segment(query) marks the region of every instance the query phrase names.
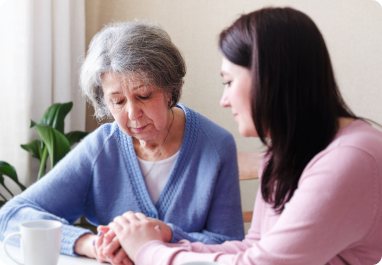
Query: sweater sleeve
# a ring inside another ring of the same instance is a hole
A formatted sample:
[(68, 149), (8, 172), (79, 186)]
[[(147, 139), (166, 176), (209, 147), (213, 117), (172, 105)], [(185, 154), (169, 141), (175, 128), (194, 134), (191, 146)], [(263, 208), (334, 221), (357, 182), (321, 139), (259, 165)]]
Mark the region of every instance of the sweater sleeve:
[[(0, 239), (4, 240), (5, 236), (20, 229), (20, 224), (27, 221), (43, 219), (57, 220), (63, 222), (62, 231), (62, 236), (61, 253), (69, 255), (76, 256), (73, 249), (76, 240), (81, 236), (92, 231), (80, 227), (76, 227), (72, 225), (77, 219), (83, 215), (83, 211), (85, 206), (91, 177), (93, 151), (89, 145), (89, 141), (88, 136), (59, 162), (47, 175), (24, 191), (24, 192), (7, 202), (0, 210)], [(18, 246), (19, 240), (15, 239), (9, 242)]]
[(184, 239), (194, 242), (198, 241), (206, 244), (220, 244), (228, 240), (242, 240), (244, 237), (244, 230), (241, 206), (240, 189), (239, 184), (236, 146), (232, 136), (228, 135), (225, 140), (224, 151), (220, 151), (220, 167), (214, 188), (206, 222), (203, 230), (199, 232), (193, 232), (189, 233), (184, 231), (176, 225), (170, 224), (169, 225), (172, 229), (173, 234), (171, 243), (176, 243), (183, 239)]
[[(374, 160), (370, 155), (358, 149), (349, 147), (339, 147), (318, 159), (306, 168), (300, 179), (299, 185), (292, 198), (286, 205), (285, 209), (274, 226), (257, 241), (253, 242), (252, 246), (245, 248), (245, 242), (227, 242), (221, 246), (210, 246), (206, 247), (186, 242), (175, 245), (164, 244), (158, 241), (152, 241), (143, 246), (136, 256), (136, 264), (152, 264), (151, 261), (155, 260), (157, 264), (180, 264), (191, 261), (217, 261), (223, 264), (262, 264), (298, 265), (307, 264), (325, 264), (349, 246), (363, 240), (371, 233), (376, 224), (379, 209), (378, 200), (379, 188), (378, 175), (378, 169)], [(351, 254), (340, 257), (349, 263), (354, 264), (358, 263), (358, 259)], [(259, 203), (264, 207), (269, 207), (263, 201)], [(263, 214), (254, 218), (264, 218)]]

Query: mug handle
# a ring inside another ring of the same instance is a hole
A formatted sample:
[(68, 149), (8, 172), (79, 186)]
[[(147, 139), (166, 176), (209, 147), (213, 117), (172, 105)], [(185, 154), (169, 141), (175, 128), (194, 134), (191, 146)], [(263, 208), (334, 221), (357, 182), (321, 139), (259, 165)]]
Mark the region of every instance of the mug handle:
[(6, 255), (13, 261), (19, 265), (25, 265), (21, 263), (14, 259), (8, 252), (6, 248), (6, 244), (7, 242), (10, 238), (16, 236), (14, 237), (19, 237), (21, 240), (21, 233), (19, 232), (14, 232), (16, 233), (9, 234), (5, 239), (3, 243), (3, 248)]

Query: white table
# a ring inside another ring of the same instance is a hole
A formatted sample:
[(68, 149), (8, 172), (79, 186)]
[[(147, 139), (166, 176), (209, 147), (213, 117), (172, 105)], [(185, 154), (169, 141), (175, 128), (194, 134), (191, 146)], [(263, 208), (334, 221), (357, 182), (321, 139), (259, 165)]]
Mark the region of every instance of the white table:
[[(65, 255), (60, 255), (58, 263), (58, 265), (101, 265), (95, 259), (91, 259), (83, 257), (73, 257)], [(0, 265), (18, 265), (10, 259), (5, 253), (3, 249), (3, 244), (0, 240)], [(23, 261), (21, 258), (22, 254), (21, 253), (20, 248), (7, 244), (7, 250), (12, 257), (13, 257), (21, 262)]]

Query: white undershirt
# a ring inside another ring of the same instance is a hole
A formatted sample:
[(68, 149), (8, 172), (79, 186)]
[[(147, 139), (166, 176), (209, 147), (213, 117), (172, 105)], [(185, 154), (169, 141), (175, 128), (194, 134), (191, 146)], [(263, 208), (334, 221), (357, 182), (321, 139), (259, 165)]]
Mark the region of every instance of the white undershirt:
[[(169, 178), (174, 164), (179, 153), (179, 151), (172, 156), (163, 160), (157, 161), (150, 161), (144, 160), (138, 157), (137, 156), (138, 160), (146, 185), (148, 191), (154, 206), (157, 202), (161, 193), (163, 190)], [(149, 172), (147, 176), (148, 170)]]

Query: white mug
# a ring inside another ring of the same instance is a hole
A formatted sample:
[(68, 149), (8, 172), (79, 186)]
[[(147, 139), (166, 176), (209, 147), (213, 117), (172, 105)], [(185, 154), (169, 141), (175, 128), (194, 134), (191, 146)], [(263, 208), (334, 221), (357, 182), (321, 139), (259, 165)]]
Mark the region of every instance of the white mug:
[[(31, 221), (20, 224), (20, 232), (9, 234), (5, 239), (3, 243), (4, 251), (9, 258), (19, 265), (56, 265), (59, 259), (61, 244), (61, 233), (62, 223), (58, 221), (48, 220), (39, 220), (35, 221)], [(13, 258), (8, 252), (6, 248), (6, 244), (9, 239), (14, 236), (20, 238), (20, 245), (24, 255), (24, 264), (21, 263)]]

